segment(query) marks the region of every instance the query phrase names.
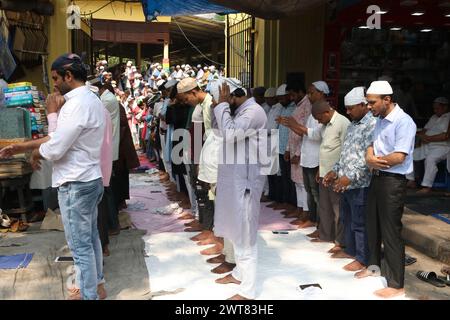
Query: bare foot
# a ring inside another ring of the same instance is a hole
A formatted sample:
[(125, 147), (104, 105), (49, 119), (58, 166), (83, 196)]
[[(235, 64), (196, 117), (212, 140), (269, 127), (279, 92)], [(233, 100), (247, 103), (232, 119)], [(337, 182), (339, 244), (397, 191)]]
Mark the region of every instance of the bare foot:
[(425, 187), (416, 192), (416, 194), (422, 195), (424, 194), (428, 194), (432, 192), (432, 189), (428, 187)]
[(291, 225), (295, 225), (297, 226), (301, 225), (305, 222), (304, 219), (305, 218), (300, 218), (296, 219), (290, 222)]
[(338, 245), (335, 245), (334, 247), (329, 250), (328, 249), (328, 253), (336, 253), (342, 250), (342, 247)]
[(279, 203), (275, 202), (273, 202), (268, 205), (267, 206), (267, 207), (272, 208), (273, 208)]
[(186, 232), (200, 232), (202, 231), (202, 227), (198, 226), (196, 227), (190, 227), (183, 230)]
[(263, 195), (261, 198), (261, 202), (266, 203), (266, 202), (270, 202), (271, 201), (267, 196)]
[(217, 239), (213, 236), (212, 237), (202, 240), (198, 242), (197, 241), (197, 245), (201, 246), (213, 244), (217, 244), (218, 243)]
[(222, 278), (216, 279), (215, 282), (219, 284), (231, 284), (229, 283), (239, 284), (237, 285), (241, 284), (241, 281), (239, 281), (232, 276), (232, 274), (230, 274)]
[(377, 296), (386, 299), (395, 297), (400, 296), (405, 294), (405, 292), (404, 288), (399, 289), (387, 287), (376, 291), (373, 293)]
[(102, 300), (106, 299), (107, 295), (107, 294), (104, 284), (102, 283), (97, 286), (97, 291), (99, 299)]
[(110, 252), (108, 247), (106, 244), (103, 249), (103, 256), (106, 257), (110, 256)]
[(415, 181), (409, 180), (408, 179), (407, 186), (406, 184), (407, 188), (412, 189), (416, 189), (417, 187), (417, 185)]
[(190, 238), (190, 240), (195, 241), (199, 241), (204, 240), (212, 236), (213, 235), (212, 231), (207, 230), (203, 230), (203, 231), (195, 236)]
[(284, 215), (284, 218), (289, 219), (294, 218), (298, 218), (300, 213), (296, 210), (291, 210), (293, 211), (287, 210), (280, 213)]
[(319, 230), (315, 230), (315, 231), (307, 235), (307, 237), (314, 238), (318, 238), (319, 236)]
[(225, 261), (222, 264), (211, 270), (212, 273), (221, 274), (230, 272), (235, 268), (236, 264), (229, 263)]
[(193, 220), (193, 221), (185, 223), (184, 226), (189, 227), (200, 226), (200, 224), (198, 220)]
[(304, 229), (312, 227), (315, 227), (316, 225), (315, 223), (309, 220), (308, 220), (304, 222), (300, 225), (298, 225), (299, 230), (300, 229)]
[[(71, 288), (73, 289), (68, 289), (68, 290), (70, 294), (67, 300), (82, 300), (81, 295), (80, 289), (76, 288)], [(103, 283), (97, 286), (97, 291), (98, 297), (101, 301), (102, 300), (106, 299), (107, 295), (107, 293)]]
[(178, 218), (176, 219), (181, 220), (191, 220), (195, 218), (194, 215), (190, 214), (192, 213), (188, 213), (186, 214), (185, 214), (181, 216)]
[(254, 299), (250, 299), (237, 294), (227, 299), (228, 300), (252, 300)]
[(225, 260), (225, 255), (221, 254), (217, 256), (212, 258), (207, 259), (207, 263), (216, 264), (220, 264), (224, 262)]
[(364, 269), (360, 271), (355, 273), (354, 277), (358, 279), (360, 279), (371, 276), (374, 274), (371, 272), (366, 268), (364, 268)]
[(365, 266), (358, 261), (356, 260), (355, 260), (350, 263), (344, 266), (343, 269), (347, 271), (354, 272), (361, 270), (365, 268)]
[[(331, 255), (331, 258), (336, 259), (354, 259), (354, 257), (348, 254), (343, 250), (341, 250), (336, 252)], [(360, 270), (359, 268), (358, 270)], [(356, 269), (355, 271), (357, 271)]]
[(224, 246), (218, 243), (214, 246), (210, 248), (202, 250), (200, 253), (200, 254), (205, 255), (217, 255), (221, 253), (222, 253), (223, 247)]

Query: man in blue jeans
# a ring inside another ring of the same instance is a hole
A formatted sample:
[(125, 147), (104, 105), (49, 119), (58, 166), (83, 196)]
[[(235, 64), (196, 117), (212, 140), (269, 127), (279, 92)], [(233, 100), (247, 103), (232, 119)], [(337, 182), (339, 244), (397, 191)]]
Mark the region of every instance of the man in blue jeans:
[(372, 137), (376, 122), (376, 119), (369, 110), (367, 104), (363, 87), (358, 87), (353, 89), (346, 95), (344, 100), (347, 113), (352, 121), (347, 130), (339, 161), (334, 165), (333, 170), (328, 173), (324, 178), (324, 184), (333, 186), (334, 191), (342, 193), (340, 205), (340, 218), (344, 226), (345, 240), (345, 249), (333, 254), (331, 258), (354, 258), (352, 262), (344, 266), (344, 270), (355, 272), (361, 270), (367, 266), (368, 260), (368, 250), (367, 235), (365, 223), (365, 210), (367, 201), (368, 189), (371, 179), (371, 174), (365, 160), (366, 151), (372, 142)]
[(39, 168), (41, 159), (53, 160), (52, 186), (58, 189), (58, 197), (66, 238), (73, 255), (75, 266), (79, 271), (80, 289), (80, 295), (72, 296), (72, 299), (98, 299), (99, 295), (105, 297), (103, 270), (103, 258), (101, 244), (97, 227), (97, 207), (102, 197), (103, 192), (102, 175), (100, 164), (100, 158), (102, 143), (104, 135), (104, 112), (102, 102), (85, 84), (87, 76), (86, 70), (79, 56), (72, 54), (64, 54), (54, 61), (51, 68), (51, 75), (54, 82), (55, 91), (60, 93), (48, 95), (47, 104), (48, 112), (55, 112), (60, 107), (56, 130), (44, 138), (10, 146), (0, 150), (0, 158), (5, 158), (17, 153), (32, 150), (31, 162), (34, 169)]

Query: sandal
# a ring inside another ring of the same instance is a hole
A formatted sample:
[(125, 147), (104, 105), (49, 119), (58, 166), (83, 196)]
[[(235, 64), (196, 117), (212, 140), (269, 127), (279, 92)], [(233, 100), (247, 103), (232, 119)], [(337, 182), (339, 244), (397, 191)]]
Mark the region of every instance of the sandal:
[(408, 266), (414, 264), (417, 260), (417, 258), (415, 258), (406, 254), (405, 257), (405, 266)]
[(6, 214), (2, 214), (1, 208), (0, 210), (0, 222), (1, 226), (7, 228), (11, 226), (11, 220)]
[(435, 272), (418, 271), (416, 274), (416, 277), (421, 280), (429, 283), (437, 287), (445, 287), (446, 285), (444, 281), (438, 278)]

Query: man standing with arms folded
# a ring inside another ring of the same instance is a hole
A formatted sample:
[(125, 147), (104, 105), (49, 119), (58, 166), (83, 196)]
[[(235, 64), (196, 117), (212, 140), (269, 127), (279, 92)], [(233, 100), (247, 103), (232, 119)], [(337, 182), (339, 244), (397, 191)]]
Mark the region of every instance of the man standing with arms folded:
[(407, 182), (406, 175), (413, 171), (413, 154), (416, 131), (416, 126), (413, 120), (392, 100), (393, 92), (391, 85), (386, 81), (374, 81), (367, 91), (367, 98), (368, 104), (374, 116), (378, 117), (375, 128), (373, 144), (368, 148), (366, 158), (367, 164), (372, 170), (373, 175), (369, 190), (367, 209), (367, 227), (369, 251), (369, 258), (368, 263), (370, 267), (354, 274), (358, 278), (363, 278), (371, 275), (372, 266), (381, 267), (381, 244), (384, 243), (384, 255), (386, 268), (385, 273), (388, 287), (375, 291), (374, 294), (383, 298), (390, 298), (404, 294), (405, 251), (404, 244), (401, 234), (402, 228), (401, 218), (403, 213)]
[(368, 188), (370, 183), (371, 175), (366, 164), (365, 156), (367, 148), (372, 142), (372, 135), (375, 127), (376, 119), (367, 107), (367, 103), (365, 97), (364, 87), (357, 87), (352, 90), (346, 95), (344, 100), (347, 112), (352, 121), (348, 129), (343, 145), (339, 161), (334, 165), (333, 170), (328, 173), (324, 179), (324, 184), (328, 186), (333, 184), (333, 190), (337, 192), (342, 192), (340, 208), (340, 217), (343, 222), (345, 237), (345, 250), (332, 254), (333, 258), (354, 258), (354, 261), (344, 266), (344, 270), (356, 272), (367, 266), (368, 252), (367, 238), (365, 220)]

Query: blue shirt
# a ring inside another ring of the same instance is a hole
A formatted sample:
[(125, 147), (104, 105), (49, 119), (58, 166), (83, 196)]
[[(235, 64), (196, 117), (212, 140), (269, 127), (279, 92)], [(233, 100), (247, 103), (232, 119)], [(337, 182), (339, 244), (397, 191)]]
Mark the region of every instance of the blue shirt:
[[(279, 152), (280, 154), (284, 154), (286, 150), (288, 144), (289, 134), (289, 128), (286, 127), (280, 124), (279, 127)], [(287, 107), (282, 106), (280, 117), (290, 117), (294, 111), (296, 107), (297, 107), (295, 103), (291, 102)]]
[(394, 109), (384, 118), (378, 117), (374, 132), (374, 140), (373, 144), (375, 156), (385, 156), (397, 152), (403, 153), (407, 155), (403, 163), (381, 171), (406, 175), (413, 172), (413, 155), (416, 132), (416, 126), (411, 117), (407, 114), (396, 104)]
[(371, 175), (365, 159), (367, 148), (372, 144), (373, 138), (373, 133), (377, 120), (370, 111), (359, 121), (354, 121), (348, 126), (339, 161), (333, 166), (333, 171), (337, 173), (339, 177), (346, 176), (351, 180), (351, 183), (347, 189), (355, 189), (368, 187), (370, 185)]

